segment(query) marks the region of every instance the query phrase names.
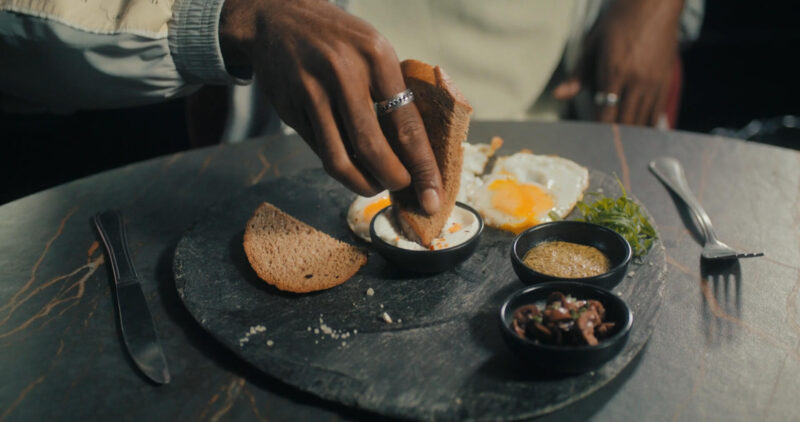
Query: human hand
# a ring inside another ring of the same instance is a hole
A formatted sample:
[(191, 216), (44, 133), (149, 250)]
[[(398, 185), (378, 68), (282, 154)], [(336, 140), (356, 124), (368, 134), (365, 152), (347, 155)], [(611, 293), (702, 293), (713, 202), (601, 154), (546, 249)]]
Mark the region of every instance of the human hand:
[(439, 210), (442, 193), (441, 177), (420, 115), (413, 102), (378, 119), (372, 103), (390, 98), (406, 89), (396, 54), (387, 40), (368, 24), (324, 0), (225, 0), (220, 25), (220, 41), (226, 65), (250, 65), (280, 117), (300, 135), (320, 158), (326, 171), (351, 190), (367, 197), (385, 189), (392, 191), (403, 189), (413, 183), (421, 205), (427, 213)]
[(579, 61), (574, 77), (558, 85), (552, 93), (556, 99), (564, 100), (572, 98), (583, 88), (593, 89), (597, 93), (612, 93), (617, 95), (618, 105), (600, 104), (597, 110), (597, 119), (601, 122), (656, 126), (661, 114), (665, 111), (674, 63), (678, 56), (677, 38), (679, 17), (683, 7), (683, 0), (616, 0), (598, 20), (596, 25), (586, 38), (582, 57)]

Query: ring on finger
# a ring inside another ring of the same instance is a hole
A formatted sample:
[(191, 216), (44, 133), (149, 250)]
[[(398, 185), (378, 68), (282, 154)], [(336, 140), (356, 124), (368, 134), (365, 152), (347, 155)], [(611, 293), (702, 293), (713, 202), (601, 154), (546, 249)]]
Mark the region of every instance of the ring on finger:
[(611, 92), (597, 91), (594, 97), (594, 102), (596, 106), (603, 107), (612, 107), (617, 105), (619, 101), (619, 94)]
[(409, 104), (414, 100), (414, 93), (409, 89), (407, 89), (386, 100), (374, 103), (374, 107), (377, 115), (382, 116), (390, 113), (397, 109)]

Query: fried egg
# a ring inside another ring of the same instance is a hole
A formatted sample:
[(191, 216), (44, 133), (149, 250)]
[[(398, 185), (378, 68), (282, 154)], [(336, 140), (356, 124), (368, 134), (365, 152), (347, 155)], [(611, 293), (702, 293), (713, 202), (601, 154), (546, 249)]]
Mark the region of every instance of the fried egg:
[(462, 202), (466, 203), (469, 197), (473, 196), (482, 187), (483, 183), (481, 177), (489, 160), (494, 154), (496, 150), (502, 146), (503, 142), (502, 138), (496, 136), (491, 139), (491, 144), (479, 143), (472, 144), (467, 142), (463, 142), (462, 146), (464, 154), (462, 170), (460, 180), (460, 188), (456, 200)]
[(348, 208), (347, 219), (348, 225), (353, 233), (368, 242), (371, 240), (369, 230), (371, 221), (376, 214), (384, 208), (390, 205), (389, 191), (385, 190), (372, 197), (357, 196)]
[(569, 214), (588, 186), (588, 170), (572, 161), (561, 157), (523, 153), (518, 153), (512, 155), (498, 158), (489, 174), (483, 178), (481, 187), (466, 198), (466, 202), (480, 213), (488, 226), (512, 232), (516, 234), (540, 223), (551, 221), (551, 213), (561, 218)]
[(473, 144), (466, 142), (461, 143), (464, 154), (462, 169), (462, 175), (464, 172), (477, 176), (483, 174), (485, 166), (490, 158), (494, 155), (495, 151), (501, 147), (503, 143), (502, 138), (496, 136), (491, 139), (490, 144), (480, 143)]
[[(496, 151), (502, 144), (502, 138), (494, 137), (490, 144), (475, 144), (463, 143), (464, 153), (464, 164), (462, 168), (460, 188), (456, 199), (475, 208), (490, 227), (517, 233), (540, 223), (551, 221), (551, 213), (561, 218), (567, 217), (588, 186), (589, 178), (587, 169), (572, 161), (561, 157), (545, 155), (536, 155), (526, 151), (507, 156), (498, 157), (488, 174), (482, 175), (487, 164)], [(355, 234), (366, 241), (370, 241), (369, 229), (372, 218), (390, 203), (388, 190), (371, 197), (358, 196), (350, 205), (347, 215), (348, 225)]]

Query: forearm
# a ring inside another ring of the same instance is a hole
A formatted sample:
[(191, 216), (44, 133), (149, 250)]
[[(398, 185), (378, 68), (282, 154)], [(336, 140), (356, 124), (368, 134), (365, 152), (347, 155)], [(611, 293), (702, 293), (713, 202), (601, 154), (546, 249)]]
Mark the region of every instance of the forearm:
[(223, 0), (187, 0), (152, 2), (148, 0), (127, 0), (111, 7), (99, 8), (96, 2), (74, 2), (70, 0), (26, 1), (11, 1), (0, 4), (0, 86), (0, 108), (9, 111), (36, 112), (46, 111), (67, 112), (83, 109), (113, 108), (158, 102), (188, 94), (203, 84), (221, 84), (242, 82), (226, 72), (219, 46), (218, 35), (219, 14)]
[(702, 24), (704, 13), (705, 0), (614, 0), (611, 4), (612, 9), (637, 10), (644, 18), (640, 21), (644, 25), (650, 25), (654, 23), (658, 25), (666, 25), (677, 31), (678, 39), (683, 42), (692, 41), (698, 37)]
[(675, 31), (676, 37), (679, 24), (679, 20), (684, 7), (684, 0), (614, 0), (606, 12), (610, 15), (606, 17), (610, 22), (625, 22), (630, 25), (636, 25), (641, 26), (642, 30), (655, 31), (663, 30), (668, 27), (670, 31)]

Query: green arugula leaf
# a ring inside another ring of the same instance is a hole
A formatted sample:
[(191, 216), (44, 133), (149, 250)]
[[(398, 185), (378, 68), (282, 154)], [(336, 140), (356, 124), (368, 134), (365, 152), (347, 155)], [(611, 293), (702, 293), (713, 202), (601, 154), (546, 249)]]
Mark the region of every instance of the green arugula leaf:
[(583, 216), (580, 220), (605, 226), (621, 234), (631, 245), (635, 258), (640, 258), (648, 252), (657, 236), (655, 230), (640, 206), (629, 197), (621, 181), (617, 179), (623, 194), (618, 198), (614, 199), (598, 194), (593, 195), (601, 198), (590, 204), (580, 200), (576, 205)]

